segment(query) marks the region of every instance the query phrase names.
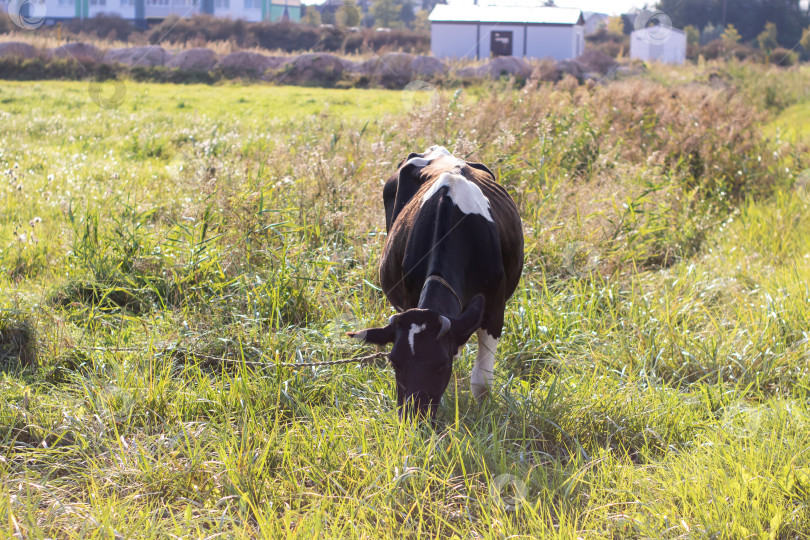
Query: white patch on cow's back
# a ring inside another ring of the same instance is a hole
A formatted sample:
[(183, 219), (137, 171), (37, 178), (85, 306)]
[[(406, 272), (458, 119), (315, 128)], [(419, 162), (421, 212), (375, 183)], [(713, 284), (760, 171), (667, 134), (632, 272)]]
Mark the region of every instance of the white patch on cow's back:
[(444, 156), (448, 156), (452, 157), (458, 161), (461, 161), (456, 158), (445, 148), (441, 146), (433, 145), (424, 152), (424, 157), (414, 157), (404, 163), (403, 166), (414, 165), (419, 168), (423, 168), (429, 164), (434, 160)]
[(412, 323), (409, 331), (408, 340), (412, 354), (415, 355), (415, 345), (414, 341), (415, 335), (425, 330), (426, 328), (426, 324), (417, 325), (414, 323)]
[(460, 175), (446, 172), (441, 175), (438, 179), (421, 198), (421, 205), (424, 205), (437, 191), (443, 187), (448, 187), (448, 195), (457, 207), (465, 214), (479, 214), (491, 222), (493, 222), (490, 211), (489, 199), (485, 196), (479, 186)]

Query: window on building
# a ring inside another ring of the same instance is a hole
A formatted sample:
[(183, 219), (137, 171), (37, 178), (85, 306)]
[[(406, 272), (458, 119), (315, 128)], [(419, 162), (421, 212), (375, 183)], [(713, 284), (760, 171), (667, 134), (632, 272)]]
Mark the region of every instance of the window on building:
[(75, 5), (75, 1), (73, 0), (58, 0), (58, 5), (63, 6), (71, 6)]
[(245, 4), (244, 2), (245, 9), (261, 9), (261, 0), (244, 0)]
[(230, 5), (229, 6), (230, 0), (214, 0), (214, 5), (215, 9), (220, 8), (229, 9)]
[(105, 6), (106, 4), (106, 0), (89, 0), (89, 5), (92, 6)]
[(120, 4), (122, 8), (123, 7), (134, 6), (134, 0), (120, 0)]

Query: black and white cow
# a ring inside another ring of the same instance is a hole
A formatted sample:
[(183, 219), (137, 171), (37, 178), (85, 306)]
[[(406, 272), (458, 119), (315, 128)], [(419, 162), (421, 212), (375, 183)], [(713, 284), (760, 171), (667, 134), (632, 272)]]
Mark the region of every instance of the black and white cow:
[(393, 342), (390, 359), (396, 374), (398, 408), (433, 417), (451, 377), (453, 359), (474, 332), (478, 332), (479, 348), (471, 379), (472, 393), (480, 400), (492, 384), (496, 348), (502, 333), (505, 304), (517, 287), (523, 267), (523, 244), (522, 225), (515, 203), (504, 188), (497, 184), (493, 173), (484, 165), (466, 162), (453, 156), (445, 148), (433, 146), (421, 154), (411, 153), (384, 186), (383, 195), (388, 235), (380, 267), (380, 280), (385, 295), (398, 311), (385, 327), (366, 329), (348, 335), (366, 342), (381, 345)]

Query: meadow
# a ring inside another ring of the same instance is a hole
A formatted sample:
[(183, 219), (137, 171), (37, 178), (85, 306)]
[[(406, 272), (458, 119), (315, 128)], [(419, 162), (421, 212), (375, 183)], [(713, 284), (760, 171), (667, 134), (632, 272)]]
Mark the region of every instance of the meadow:
[[(215, 86), (73, 81), (0, 84), (0, 535), (32, 538), (810, 538), (810, 347), (810, 168), (805, 127), (810, 71), (734, 63), (655, 69), (641, 77), (582, 87), (572, 80), (515, 87), (507, 81), (406, 93), (388, 90), (334, 90), (232, 83)], [(526, 263), (522, 283), (509, 303), (492, 395), (480, 405), (471, 397), (468, 380), (476, 341), (464, 348), (434, 428), (397, 418), (392, 370), (385, 363), (297, 368), (292, 363), (350, 358), (375, 352), (347, 339), (344, 332), (382, 323), (394, 312), (378, 287), (377, 266), (385, 239), (381, 185), (407, 154), (435, 144), (491, 167), (517, 202), (525, 225)]]

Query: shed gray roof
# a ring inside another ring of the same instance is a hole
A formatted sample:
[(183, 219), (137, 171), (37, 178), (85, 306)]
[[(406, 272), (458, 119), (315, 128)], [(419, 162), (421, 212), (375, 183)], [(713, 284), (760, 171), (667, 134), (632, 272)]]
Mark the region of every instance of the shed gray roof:
[(429, 16), (430, 22), (474, 22), (497, 23), (518, 23), (541, 24), (570, 25), (584, 24), (581, 10), (573, 8), (519, 6), (493, 6), (452, 4), (437, 4)]

